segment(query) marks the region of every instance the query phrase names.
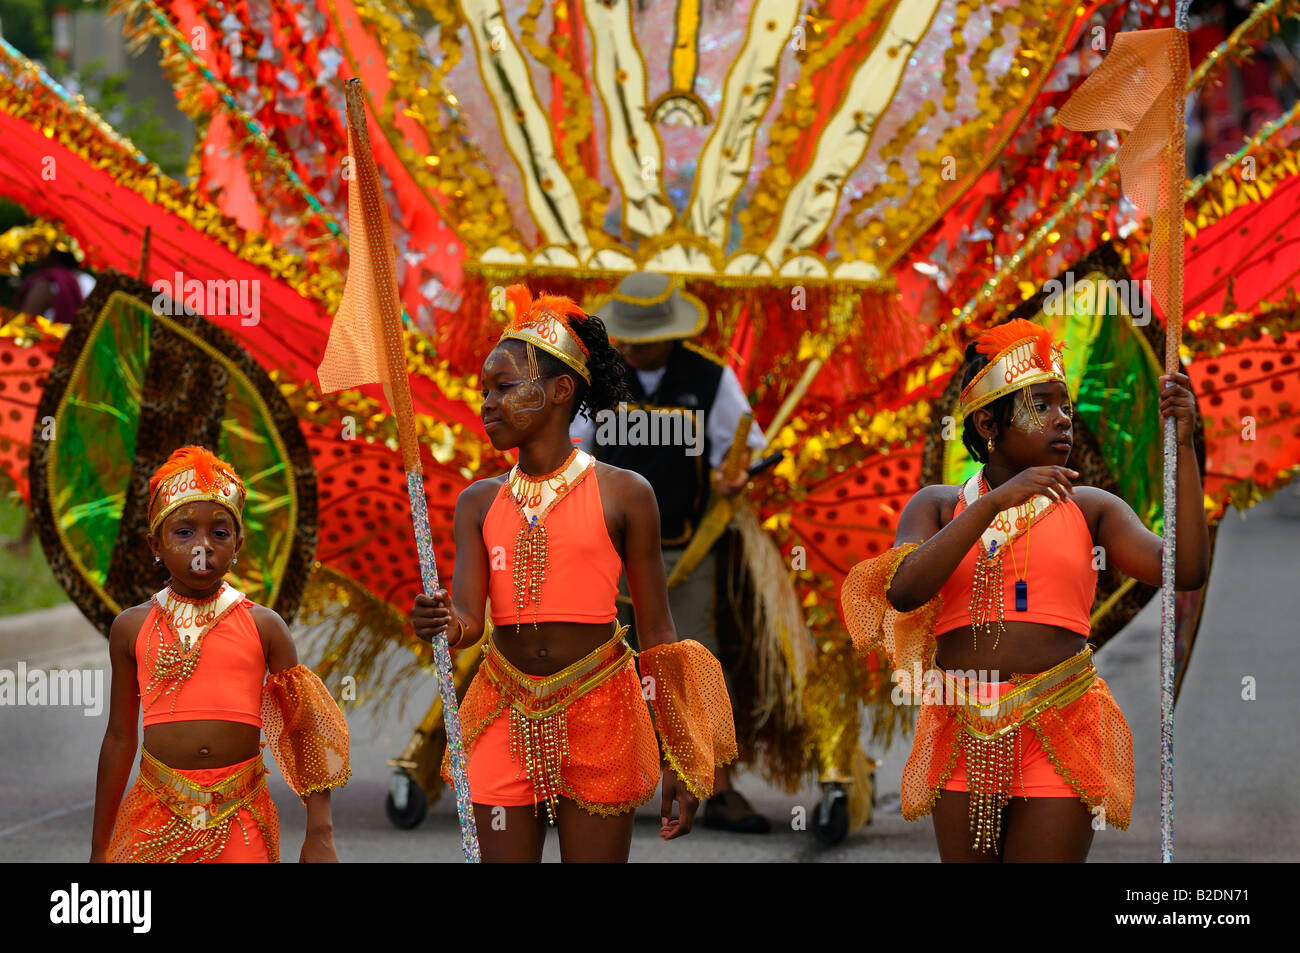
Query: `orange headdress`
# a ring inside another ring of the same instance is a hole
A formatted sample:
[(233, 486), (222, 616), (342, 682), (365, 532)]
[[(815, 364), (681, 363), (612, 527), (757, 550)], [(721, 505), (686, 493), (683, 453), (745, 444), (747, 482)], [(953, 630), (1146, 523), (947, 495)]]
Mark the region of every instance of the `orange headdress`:
[(246, 495), (244, 483), (232, 466), (201, 446), (189, 446), (175, 450), (167, 460), (152, 476), (149, 483), (149, 511), (150, 532), (155, 533), (168, 515), (182, 505), (197, 501), (211, 501), (226, 507), (232, 514), (238, 531), (242, 532), (242, 512)]
[(573, 331), (571, 321), (587, 321), (587, 316), (575, 301), (563, 296), (543, 295), (534, 300), (528, 288), (520, 283), (506, 288), (506, 295), (513, 307), (514, 315), (502, 339), (516, 339), (546, 351), (580, 374), (587, 383), (591, 384), (591, 376), (586, 364), (589, 351)]
[(1065, 371), (1061, 355), (1062, 345), (1056, 342), (1045, 328), (1024, 319), (1015, 319), (985, 331), (980, 335), (976, 347), (978, 352), (989, 357), (989, 361), (961, 392), (960, 403), (963, 416), (968, 416), (976, 410), (1013, 391), (1046, 381), (1066, 382)]

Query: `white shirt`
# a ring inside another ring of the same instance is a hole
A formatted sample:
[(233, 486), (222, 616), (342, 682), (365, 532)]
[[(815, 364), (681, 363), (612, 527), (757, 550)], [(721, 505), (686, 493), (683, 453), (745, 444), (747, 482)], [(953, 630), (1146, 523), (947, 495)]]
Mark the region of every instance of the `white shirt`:
[[(705, 420), (705, 432), (710, 444), (709, 463), (712, 469), (719, 468), (733, 440), (736, 428), (743, 413), (752, 410), (736, 375), (730, 366), (724, 366), (714, 402)], [(587, 452), (594, 452), (596, 421), (578, 414), (572, 422), (569, 431), (571, 439)], [(666, 371), (666, 366), (652, 371), (635, 371), (645, 394), (653, 394), (661, 382)], [(753, 421), (746, 444), (752, 450), (766, 448), (766, 441), (758, 422)]]

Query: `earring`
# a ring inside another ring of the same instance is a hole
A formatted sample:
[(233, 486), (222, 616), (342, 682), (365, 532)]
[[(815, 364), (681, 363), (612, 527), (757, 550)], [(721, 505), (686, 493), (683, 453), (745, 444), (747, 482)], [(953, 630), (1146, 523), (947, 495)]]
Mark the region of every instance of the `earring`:
[(991, 436), (987, 441), (987, 449), (989, 454), (991, 455), (994, 449), (994, 441)]
[(154, 562), (155, 564), (159, 564), (162, 562), (159, 556), (155, 555), (154, 558)]
[(232, 565), (237, 564), (238, 560), (238, 556), (237, 555), (233, 557), (232, 561)]

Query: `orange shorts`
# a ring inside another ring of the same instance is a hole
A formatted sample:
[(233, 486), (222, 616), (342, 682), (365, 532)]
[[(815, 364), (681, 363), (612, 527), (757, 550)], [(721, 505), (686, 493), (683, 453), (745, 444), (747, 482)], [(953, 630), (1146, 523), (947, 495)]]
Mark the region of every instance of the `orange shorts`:
[[(1018, 759), (1012, 785), (1012, 796), (1035, 797), (1078, 797), (1078, 793), (1060, 775), (1044, 750), (1035, 730), (1027, 725), (1023, 725), (1016, 731)], [(969, 791), (964, 754), (959, 749), (953, 772), (944, 786), (944, 790), (963, 792)], [(1016, 683), (1008, 682), (991, 683), (998, 697), (1014, 687)]]
[(474, 803), (495, 806), (514, 806), (533, 805), (535, 801), (534, 784), (526, 775), (521, 764), (512, 759), (510, 749), (509, 717), (504, 713), (489, 724), (479, 736), (468, 761), (467, 770), (470, 789)]
[[(138, 779), (119, 807), (110, 846), (105, 858), (110, 862), (155, 861), (193, 861), (223, 863), (279, 863), (279, 831), (277, 810), (263, 781), (247, 803), (230, 816), (224, 830), (225, 844), (216, 854), (212, 850), (220, 833), (195, 831), (178, 816), (176, 806), (170, 807), (142, 781)], [(260, 754), (246, 761), (224, 767), (186, 770), (167, 767), (167, 771), (197, 786), (212, 788), (262, 758)], [(169, 846), (151, 850), (149, 845), (161, 839), (169, 840)]]
[[(591, 813), (604, 816), (625, 813), (652, 799), (661, 780), (660, 750), (634, 661), (629, 658), (605, 681), (564, 707), (567, 742), (556, 793)], [(468, 782), (473, 803), (488, 806), (540, 806), (545, 803), (521, 761), (510, 755), (511, 710), (486, 672), (486, 659), (474, 678), (460, 706), (461, 733), (466, 740)], [(449, 752), (445, 753), (441, 776), (451, 784)], [(531, 681), (543, 681), (543, 677), (526, 675)]]

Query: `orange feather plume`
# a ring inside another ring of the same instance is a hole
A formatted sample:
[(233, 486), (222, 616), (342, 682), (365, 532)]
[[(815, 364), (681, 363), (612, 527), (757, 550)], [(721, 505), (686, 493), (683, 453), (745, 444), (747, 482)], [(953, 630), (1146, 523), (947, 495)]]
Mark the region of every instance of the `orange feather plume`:
[(999, 353), (1028, 338), (1034, 339), (1037, 364), (1045, 370), (1052, 369), (1052, 348), (1055, 343), (1048, 330), (1030, 321), (1023, 319), (1015, 319), (987, 330), (980, 335), (976, 347), (978, 352), (985, 355), (992, 361)]
[(589, 356), (589, 351), (572, 329), (572, 321), (585, 322), (588, 316), (576, 302), (566, 296), (548, 295), (540, 295), (535, 300), (526, 285), (514, 284), (505, 289), (507, 299), (513, 305), (514, 315), (508, 327), (514, 331), (536, 324), (541, 316), (549, 313), (561, 321), (567, 328), (585, 357)]
[(230, 464), (215, 456), (212, 452), (201, 446), (187, 446), (176, 450), (169, 456), (168, 460), (157, 469), (149, 480), (149, 491), (151, 499), (160, 484), (178, 472), (192, 467), (196, 472), (197, 481), (204, 490), (211, 490), (220, 482), (217, 470), (220, 469), (243, 490), (244, 483)]

